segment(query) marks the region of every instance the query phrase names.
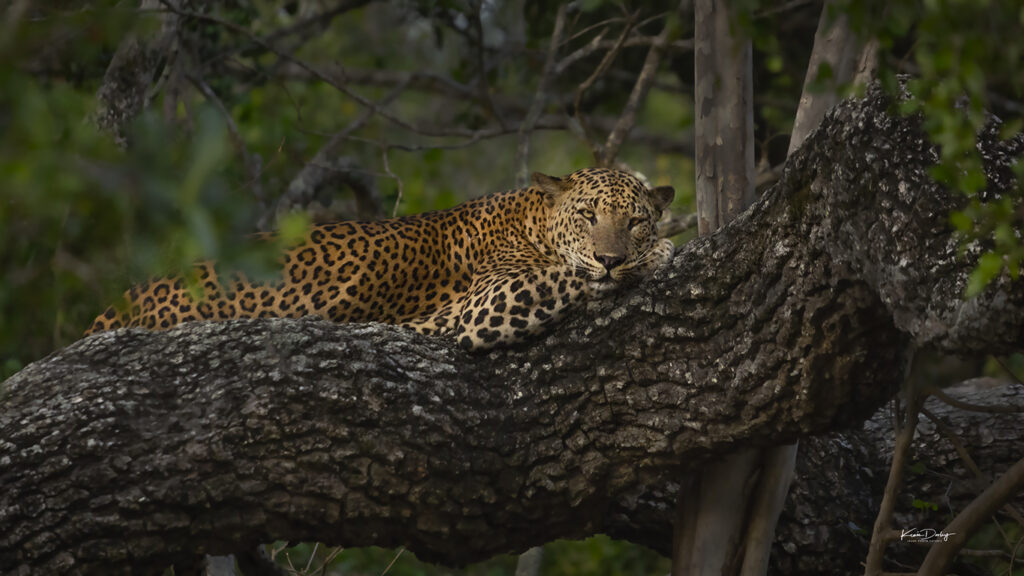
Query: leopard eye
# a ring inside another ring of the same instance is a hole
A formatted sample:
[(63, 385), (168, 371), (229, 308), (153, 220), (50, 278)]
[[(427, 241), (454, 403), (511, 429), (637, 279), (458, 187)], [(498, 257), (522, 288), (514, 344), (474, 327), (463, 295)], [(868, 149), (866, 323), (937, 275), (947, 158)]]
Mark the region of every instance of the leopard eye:
[(589, 209), (583, 208), (578, 211), (579, 215), (590, 222), (592, 224), (596, 224), (596, 217), (593, 211)]
[(634, 217), (629, 220), (628, 225), (629, 230), (632, 230), (639, 225), (644, 222), (644, 219), (639, 217)]

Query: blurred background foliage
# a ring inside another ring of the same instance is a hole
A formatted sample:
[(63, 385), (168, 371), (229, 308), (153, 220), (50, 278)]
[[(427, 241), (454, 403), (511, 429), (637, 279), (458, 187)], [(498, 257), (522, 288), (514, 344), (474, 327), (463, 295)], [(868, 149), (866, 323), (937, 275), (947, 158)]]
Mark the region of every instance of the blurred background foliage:
[[(286, 243), (310, 220), (355, 217), (360, 193), (378, 203), (376, 213), (400, 215), (447, 207), (472, 197), (515, 186), (517, 132), (538, 87), (555, 21), (555, 5), (537, 0), (405, 0), (343, 3), (324, 0), (145, 0), (140, 3), (96, 0), (16, 1), (5, 3), (0, 24), (0, 380), (51, 351), (77, 340), (92, 318), (135, 281), (189, 269), (190, 263), (209, 258), (256, 275), (271, 273), (278, 243), (252, 239), (260, 230), (281, 229)], [(1024, 214), (1021, 194), (986, 199), (975, 137), (991, 112), (1005, 121), (999, 137), (1011, 137), (1022, 129), (1024, 9), (1016, 0), (931, 0), (891, 2), (846, 0), (835, 5), (864, 37), (880, 39), (882, 81), (895, 92), (897, 74), (910, 74), (907, 113), (923, 112), (928, 133), (941, 147), (941, 162), (933, 174), (969, 195), (970, 204), (950, 221), (977, 250), (986, 252), (967, 290), (973, 294), (999, 274), (1017, 275), (1024, 255), (1020, 235)], [(530, 138), (529, 169), (559, 175), (594, 163), (590, 142), (602, 141), (624, 106), (648, 51), (642, 42), (625, 46), (584, 93), (576, 91), (597, 69), (611, 42), (627, 28), (638, 40), (656, 35), (679, 2), (584, 0), (570, 3), (558, 60), (565, 65), (551, 82), (539, 125)], [(754, 39), (756, 136), (759, 168), (770, 175), (783, 161), (822, 4), (816, 1), (777, 3), (738, 0), (741, 23)], [(631, 136), (618, 161), (677, 191), (674, 213), (693, 211), (691, 16), (683, 16)], [(549, 543), (544, 574), (665, 574), (667, 561), (648, 551), (599, 537), (580, 543)], [(117, 78), (115, 63), (133, 41), (148, 51), (140, 107), (96, 97)], [(381, 573), (394, 551), (345, 550), (332, 560), (337, 574)], [(347, 180), (329, 180), (310, 194), (296, 194), (303, 169), (316, 162), (345, 167)], [(390, 570), (392, 574), (448, 574), (403, 554)], [(512, 574), (514, 560), (499, 558), (459, 573)], [(305, 566), (313, 550), (305, 544), (281, 555)], [(607, 45), (585, 52), (599, 34)], [(379, 103), (372, 115), (359, 99)], [(154, 41), (169, 29), (169, 43)], [(1024, 368), (1019, 356), (1009, 365)]]
[[(375, 547), (346, 549), (324, 547), (313, 544), (302, 544), (291, 548), (274, 547), (276, 561), (294, 574), (312, 576), (325, 566), (344, 576), (378, 576), (385, 573), (389, 576), (512, 576), (516, 571), (517, 557), (509, 555), (497, 556), (486, 561), (457, 570), (427, 564), (419, 561), (409, 551), (384, 549)], [(669, 574), (671, 566), (670, 560), (646, 548), (599, 535), (580, 541), (559, 540), (545, 545), (539, 573), (549, 575), (612, 576)]]

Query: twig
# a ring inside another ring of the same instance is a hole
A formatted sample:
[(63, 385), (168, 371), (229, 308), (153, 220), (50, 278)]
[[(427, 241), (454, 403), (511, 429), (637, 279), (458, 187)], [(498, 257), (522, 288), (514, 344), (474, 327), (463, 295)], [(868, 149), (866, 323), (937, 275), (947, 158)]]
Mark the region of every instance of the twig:
[[(317, 187), (322, 185), (327, 177), (339, 171), (339, 165), (331, 157), (339, 146), (373, 117), (374, 111), (370, 108), (364, 108), (356, 118), (341, 130), (331, 135), (312, 158), (291, 180), (281, 201), (287, 200), (293, 204), (305, 205), (311, 200)], [(376, 218), (383, 215), (381, 202), (371, 181), (362, 182), (349, 178), (346, 182), (352, 190), (355, 196), (360, 217)], [(395, 99), (404, 91), (407, 83), (397, 86), (381, 99), (379, 105), (386, 105)], [(265, 229), (272, 214), (266, 212), (261, 220), (261, 229)], [(359, 171), (346, 167), (344, 172), (349, 173)]]
[[(450, 98), (461, 100), (471, 99), (474, 95), (471, 87), (444, 76), (430, 72), (418, 71), (401, 71), (382, 69), (345, 68), (344, 73), (347, 81), (351, 84), (374, 86), (393, 86), (406, 83), (410, 89), (433, 93)], [(277, 77), (292, 80), (308, 80), (311, 76), (305, 69), (295, 63), (288, 63), (277, 70)], [(328, 64), (323, 70), (328, 74), (341, 73)]]
[(963, 463), (982, 485), (987, 484), (990, 480), (980, 469), (972, 458), (960, 439), (941, 419), (926, 408), (922, 408), (921, 412), (935, 425), (938, 432), (951, 443)]
[(669, 238), (687, 232), (696, 228), (698, 223), (698, 219), (696, 213), (681, 215), (674, 215), (668, 219), (658, 222), (657, 226), (658, 230), (658, 236), (662, 238)]
[(1002, 359), (997, 356), (993, 356), (996, 362), (1019, 384), (1024, 385), (1024, 379), (1018, 375), (1006, 365)]
[(326, 574), (327, 567), (345, 548), (338, 546), (330, 549), (330, 550), (325, 556), (320, 565), (312, 574)]
[(950, 534), (949, 539), (940, 546), (935, 546), (930, 549), (918, 572), (923, 576), (946, 574), (953, 560), (970, 535), (997, 510), (1024, 487), (1024, 459), (1020, 459), (953, 519), (943, 531)]
[(487, 79), (487, 70), (484, 41), (484, 34), (481, 15), (483, 0), (474, 0), (470, 3), (474, 9), (471, 20), (477, 45), (476, 55), (477, 73), (477, 87), (480, 101), (502, 128), (506, 127), (505, 120), (495, 104), (491, 94)]
[(1011, 555), (1004, 550), (994, 549), (988, 549), (984, 550), (978, 549), (961, 549), (960, 554), (965, 556), (982, 557), (1004, 557), (1009, 558)]
[[(942, 419), (932, 413), (927, 408), (922, 408), (922, 413), (935, 425), (938, 432), (951, 443), (964, 465), (975, 477), (980, 488), (988, 485), (991, 481), (990, 477), (982, 472), (968, 452), (966, 447), (953, 430), (948, 427)], [(1024, 517), (1012, 503), (1007, 503), (1003, 511), (1024, 528)]]
[(791, 0), (784, 4), (758, 11), (754, 14), (754, 18), (763, 18), (791, 10), (797, 9), (805, 5), (812, 3), (812, 0)]
[(657, 39), (652, 43), (640, 73), (624, 109), (615, 127), (609, 135), (603, 148), (598, 150), (599, 154), (594, 154), (598, 164), (606, 167), (612, 165), (624, 141), (636, 123), (636, 117), (639, 106), (644, 101), (656, 74), (664, 44), (672, 28), (671, 21), (667, 21)]
[(580, 123), (586, 141), (596, 157), (598, 154), (596, 150), (599, 144), (591, 142), (589, 138), (586, 122), (580, 111), (580, 106), (583, 94), (605, 73), (618, 54), (622, 47), (624, 42), (632, 30), (633, 17), (631, 16), (627, 20), (625, 27), (613, 46), (605, 55), (597, 67), (593, 72), (583, 83), (578, 86), (574, 103), (574, 116)]
[(306, 565), (302, 572), (307, 573), (311, 567), (317, 551), (319, 546), (319, 542), (316, 542), (311, 552)]
[(208, 101), (216, 107), (223, 117), (227, 128), (237, 151), (242, 157), (248, 177), (248, 185), (252, 186), (253, 193), (260, 204), (264, 213), (268, 208), (267, 201), (263, 192), (261, 179), (262, 167), (262, 159), (257, 155), (249, 152), (234, 120), (230, 112), (209, 85), (202, 78), (186, 73), (186, 77), (192, 85), (198, 89)]
[(567, 44), (572, 41), (586, 34), (595, 29), (605, 27), (597, 36), (603, 36), (609, 25), (627, 21), (627, 16), (613, 17), (589, 25), (571, 34), (564, 40), (563, 44)]
[[(364, 6), (370, 2), (370, 0), (341, 0), (332, 7), (306, 17), (291, 25), (277, 30), (266, 35), (263, 39), (269, 43), (294, 34), (305, 31), (308, 28), (316, 26), (320, 28), (326, 28), (329, 23), (336, 17), (344, 13)], [(304, 36), (311, 37), (314, 34), (304, 34)]]
[(606, 46), (602, 46), (602, 41), (608, 29), (602, 30), (587, 43), (568, 55), (559, 62), (556, 67), (556, 74), (561, 74), (577, 61), (589, 55), (603, 47), (609, 50), (613, 45), (613, 43)]
[(542, 112), (547, 99), (547, 91), (553, 75), (555, 58), (564, 27), (567, 8), (567, 4), (562, 4), (557, 11), (554, 28), (550, 41), (549, 50), (538, 85), (535, 95), (525, 118), (519, 128), (519, 140), (516, 151), (515, 163), (516, 177), (516, 186), (521, 187), (526, 186), (528, 181), (528, 169), (530, 138), (535, 125)]
[[(316, 37), (316, 33), (308, 29), (313, 28), (318, 28), (322, 31), (328, 27), (334, 18), (344, 13), (368, 4), (371, 0), (342, 0), (334, 6), (323, 11), (306, 17), (290, 25), (271, 32), (263, 36), (258, 42), (250, 38), (250, 43), (258, 45), (266, 49), (266, 45), (275, 43), (288, 37), (300, 33), (298, 42), (294, 43), (289, 48), (294, 51), (307, 41)], [(208, 57), (204, 63), (215, 62), (245, 52), (248, 47), (246, 45), (229, 47)]]
[[(483, 140), (507, 135), (513, 133), (512, 129), (502, 130), (496, 127), (477, 131), (466, 140), (449, 144), (408, 144), (388, 143), (368, 138), (348, 136), (348, 140), (370, 143), (376, 146), (387, 146), (391, 149), (412, 152), (435, 149), (450, 150), (465, 148)], [(639, 130), (632, 136), (633, 142), (639, 142), (661, 151), (687, 155), (692, 155), (693, 149), (692, 138), (676, 138), (645, 130)], [(574, 126), (574, 119), (565, 115), (554, 114), (541, 116), (533, 130), (569, 130), (574, 134), (583, 138), (578, 132), (578, 126)], [(592, 121), (597, 128), (611, 130), (614, 125), (615, 119), (599, 117)], [(302, 130), (306, 133), (323, 134), (315, 131)]]
[[(556, 67), (556, 75), (560, 75), (578, 61), (601, 49), (610, 49), (614, 47), (614, 41), (608, 40), (603, 40), (604, 31), (588, 43), (563, 58)], [(685, 52), (693, 51), (694, 43), (693, 38), (664, 43), (663, 48), (670, 51)], [(658, 42), (658, 37), (648, 36), (634, 36), (629, 38), (623, 43), (623, 47), (629, 47), (650, 46)]]
[(383, 167), (388, 176), (396, 180), (397, 184), (397, 194), (392, 212), (392, 218), (396, 217), (397, 215), (398, 208), (403, 197), (403, 180), (394, 173), (389, 166), (388, 153), (389, 148), (385, 145), (382, 150)]
[(391, 561), (385, 568), (381, 574), (381, 576), (385, 576), (405, 550), (405, 546), (400, 547), (394, 558)]
[[(318, 79), (335, 88), (364, 107), (372, 109), (374, 113), (378, 115), (399, 127), (425, 136), (462, 136), (471, 135), (473, 131), (463, 130), (433, 130), (413, 125), (381, 108), (374, 102), (348, 88), (345, 84), (326, 74), (300, 59), (266, 42), (243, 27), (214, 16), (205, 14), (181, 10), (170, 4), (168, 0), (159, 0), (169, 11), (180, 16), (217, 24), (231, 31), (245, 36), (279, 57), (296, 65)], [(339, 70), (344, 74), (344, 69), (339, 66)]]
[(1014, 568), (1015, 560), (1017, 557), (1017, 551), (1021, 546), (1024, 542), (1024, 535), (1022, 535), (1020, 539), (1018, 539), (1011, 552), (1011, 556), (1009, 562), (1009, 566), (1008, 573), (1012, 575), (1014, 572)]

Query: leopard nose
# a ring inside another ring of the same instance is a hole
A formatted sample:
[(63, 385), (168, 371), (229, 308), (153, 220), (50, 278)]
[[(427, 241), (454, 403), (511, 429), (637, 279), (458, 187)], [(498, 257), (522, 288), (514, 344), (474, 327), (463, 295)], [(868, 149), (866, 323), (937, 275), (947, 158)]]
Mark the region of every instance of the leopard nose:
[(622, 264), (625, 260), (625, 256), (613, 255), (599, 255), (595, 254), (595, 259), (608, 271), (609, 271)]

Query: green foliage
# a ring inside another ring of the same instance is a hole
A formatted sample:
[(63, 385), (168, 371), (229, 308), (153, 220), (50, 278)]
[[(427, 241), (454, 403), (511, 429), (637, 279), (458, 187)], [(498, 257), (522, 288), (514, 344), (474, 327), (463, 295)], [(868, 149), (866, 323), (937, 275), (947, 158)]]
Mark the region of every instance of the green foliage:
[(938, 506), (937, 504), (919, 499), (914, 499), (912, 503), (913, 508), (920, 510), (923, 512), (938, 512)]
[[(900, 109), (905, 113), (921, 113), (927, 133), (939, 149), (940, 160), (931, 173), (934, 178), (965, 194), (969, 200), (964, 210), (951, 215), (951, 223), (961, 235), (965, 244), (977, 241), (985, 250), (964, 291), (967, 297), (976, 296), (994, 279), (1005, 272), (1016, 280), (1024, 257), (1024, 245), (1018, 234), (1024, 224), (1024, 166), (1014, 166), (1018, 185), (1013, 193), (997, 199), (985, 197), (982, 192), (986, 185), (983, 162), (976, 148), (979, 135), (991, 117), (986, 113), (999, 103), (992, 98), (1000, 93), (1019, 99), (1024, 95), (1024, 35), (1019, 34), (1024, 22), (1024, 13), (1016, 0), (981, 0), (974, 2), (959, 0), (924, 0), (919, 1), (848, 3), (844, 8), (856, 29), (880, 39), (883, 51), (890, 52), (911, 41), (906, 58), (911, 61), (913, 74), (905, 85), (913, 97), (903, 102)], [(1001, 137), (1008, 138), (1020, 133), (1022, 119), (1015, 117), (1001, 129)], [(894, 74), (899, 71), (890, 68), (883, 79), (894, 93), (900, 90)]]
[[(195, 115), (193, 132), (179, 131), (151, 112), (142, 115), (130, 130), (131, 147), (123, 153), (88, 120), (96, 108), (95, 83), (76, 84), (57, 78), (36, 78), (16, 68), (15, 50), (25, 50), (25, 44), (9, 43), (0, 58), (0, 113), (0, 268), (4, 273), (0, 288), (0, 378), (7, 377), (29, 361), (78, 338), (92, 318), (132, 283), (160, 273), (177, 273), (189, 269), (194, 262), (212, 258), (256, 276), (267, 275), (279, 250), (272, 241), (261, 246), (245, 240), (254, 229), (257, 206), (247, 188), (229, 186), (232, 156), (224, 121), (212, 107), (201, 107)], [(116, 26), (98, 31), (122, 34), (123, 20), (115, 19)], [(34, 39), (39, 29), (26, 31), (26, 43)], [(288, 231), (293, 238), (298, 227), (292, 222)]]
[[(1019, 560), (1024, 554), (1024, 527), (1013, 521), (1008, 521), (997, 523), (993, 520), (981, 528), (969, 538), (965, 548), (979, 550), (1002, 550), (1006, 554), (1002, 556), (963, 556), (961, 561), (979, 567), (984, 573), (1011, 576), (1024, 576), (1024, 569)], [(1017, 561), (1011, 562), (1011, 557)]]
[[(297, 568), (296, 573), (304, 575), (306, 566), (313, 568), (326, 566), (327, 574), (348, 575), (381, 575), (387, 566), (387, 576), (444, 576), (454, 574), (465, 576), (512, 576), (515, 572), (517, 557), (503, 555), (457, 570), (445, 568), (421, 562), (411, 552), (374, 547), (345, 549), (333, 556), (334, 550), (311, 544), (301, 544), (278, 553), (274, 560), (285, 569)], [(545, 545), (540, 573), (546, 576), (625, 576), (669, 573), (671, 567), (669, 560), (645, 548), (599, 535), (582, 541), (569, 541), (561, 540)]]
[(645, 548), (620, 541), (612, 540), (606, 536), (598, 535), (581, 542), (560, 540), (545, 546), (545, 558), (540, 573), (551, 576), (616, 576), (658, 574), (666, 574), (670, 572), (671, 564), (669, 560)]

